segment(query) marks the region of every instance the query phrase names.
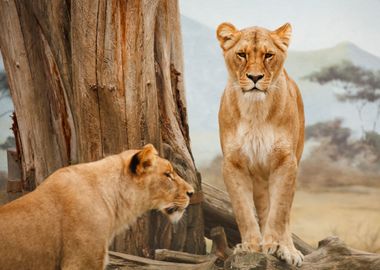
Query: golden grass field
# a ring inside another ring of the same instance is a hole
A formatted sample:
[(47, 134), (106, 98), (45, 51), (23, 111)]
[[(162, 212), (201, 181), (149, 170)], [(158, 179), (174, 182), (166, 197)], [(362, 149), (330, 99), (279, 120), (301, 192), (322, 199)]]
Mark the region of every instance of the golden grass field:
[(345, 188), (332, 188), (328, 191), (320, 191), (316, 192), (301, 190), (297, 190), (291, 215), (291, 225), (292, 231), (313, 246), (317, 246), (319, 240), (331, 235), (339, 236), (343, 240), (351, 247), (372, 252), (380, 252), (380, 188), (368, 187), (353, 186)]

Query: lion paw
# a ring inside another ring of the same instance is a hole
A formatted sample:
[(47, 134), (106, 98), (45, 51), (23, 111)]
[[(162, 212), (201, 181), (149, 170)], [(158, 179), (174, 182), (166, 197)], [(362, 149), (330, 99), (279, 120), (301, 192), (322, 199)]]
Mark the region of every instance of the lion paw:
[(261, 245), (252, 243), (246, 242), (242, 242), (244, 243), (237, 244), (234, 249), (233, 253), (235, 254), (243, 252), (260, 252), (261, 250), (260, 246)]
[(274, 243), (264, 244), (263, 247), (263, 251), (264, 253), (276, 256), (276, 257), (285, 261), (289, 264), (292, 265), (299, 267), (301, 266), (304, 259), (304, 257), (302, 253), (298, 250), (291, 244), (283, 244), (276, 242), (272, 242)]

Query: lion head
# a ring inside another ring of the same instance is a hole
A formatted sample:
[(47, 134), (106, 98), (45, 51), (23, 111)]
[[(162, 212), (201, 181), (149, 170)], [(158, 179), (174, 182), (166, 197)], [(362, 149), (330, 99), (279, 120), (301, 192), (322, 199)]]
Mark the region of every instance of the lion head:
[(278, 77), (282, 69), (286, 56), (291, 34), (291, 25), (287, 23), (276, 30), (272, 31), (259, 27), (254, 27), (238, 30), (231, 23), (222, 23), (217, 29), (217, 37), (224, 54), (225, 60), (230, 77), (234, 82), (238, 82), (238, 87), (245, 93), (259, 93), (266, 94)]
[(166, 215), (170, 221), (174, 223), (180, 220), (186, 208), (190, 204), (190, 199), (194, 192), (194, 188), (183, 179), (174, 171), (173, 167), (169, 161), (163, 158), (159, 157), (157, 151), (152, 144), (148, 144), (134, 154), (131, 159), (129, 165), (129, 169), (135, 179), (141, 187), (148, 191), (151, 204), (151, 209), (157, 209)]

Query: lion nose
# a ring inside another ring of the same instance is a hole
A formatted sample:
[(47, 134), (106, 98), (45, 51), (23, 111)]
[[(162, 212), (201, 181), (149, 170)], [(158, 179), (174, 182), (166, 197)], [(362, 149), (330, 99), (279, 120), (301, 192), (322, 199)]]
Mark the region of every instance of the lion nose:
[(194, 193), (195, 192), (189, 191), (187, 192), (186, 193), (189, 198), (191, 198)]
[(262, 74), (255, 75), (248, 73), (246, 73), (246, 76), (255, 83), (256, 83), (261, 79), (265, 76)]

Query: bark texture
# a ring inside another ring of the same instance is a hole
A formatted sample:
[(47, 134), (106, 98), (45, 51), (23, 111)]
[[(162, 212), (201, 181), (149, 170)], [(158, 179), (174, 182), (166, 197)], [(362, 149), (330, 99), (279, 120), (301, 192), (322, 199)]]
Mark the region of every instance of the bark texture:
[[(132, 270), (136, 269), (143, 270), (218, 270), (214, 263), (216, 258), (204, 255), (196, 255), (185, 253), (176, 253), (172, 251), (167, 251), (164, 259), (169, 259), (168, 261), (164, 260), (155, 260), (143, 258), (127, 254), (120, 253), (116, 252), (110, 252), (110, 262), (106, 269), (109, 270)], [(181, 262), (172, 262), (173, 254)], [(187, 259), (186, 263), (180, 260), (185, 257)], [(191, 262), (187, 261), (191, 258)]]
[[(4, 60), (17, 118), (17, 131), (18, 153), (21, 160), (23, 190), (32, 190), (56, 169), (71, 164), (92, 161), (126, 149), (139, 147), (149, 142), (154, 144), (164, 156), (172, 161), (178, 173), (194, 186), (196, 190), (200, 190), (200, 180), (196, 172), (190, 147), (183, 76), (183, 63), (178, 2), (171, 0), (53, 0), (0, 0), (0, 47)], [(150, 256), (152, 249), (163, 248), (199, 253), (205, 252), (203, 236), (203, 219), (200, 204), (195, 204), (189, 207), (187, 215), (180, 224), (173, 226), (158, 213), (149, 213), (127, 232), (116, 238), (113, 246), (116, 250), (144, 256)]]

